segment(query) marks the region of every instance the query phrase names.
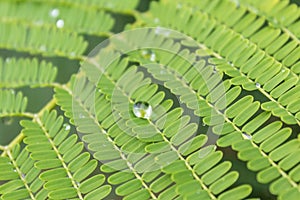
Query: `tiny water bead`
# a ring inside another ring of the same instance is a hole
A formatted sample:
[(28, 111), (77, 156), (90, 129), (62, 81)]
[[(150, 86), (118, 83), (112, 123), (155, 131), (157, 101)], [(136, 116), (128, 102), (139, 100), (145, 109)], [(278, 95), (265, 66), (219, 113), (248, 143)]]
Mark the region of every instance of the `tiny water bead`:
[(171, 33), (171, 31), (165, 28), (159, 27), (158, 26), (155, 30), (155, 34), (158, 35), (162, 35), (166, 37), (168, 37)]
[(49, 13), (50, 16), (54, 18), (58, 17), (59, 13), (59, 10), (57, 8), (53, 8), (55, 9), (52, 9)]
[(257, 82), (256, 84), (255, 82), (255, 86), (258, 88), (262, 87), (261, 86), (261, 84)]
[(46, 51), (46, 46), (45, 45), (41, 45), (40, 48), (41, 51)]
[(13, 122), (14, 121), (12, 117), (3, 117), (2, 119), (2, 123), (6, 125), (11, 125)]
[(63, 124), (64, 131), (65, 129), (66, 131), (71, 129), (71, 126), (68, 124)]
[(140, 102), (136, 102), (133, 106), (133, 112), (135, 116), (139, 118), (150, 119), (152, 112), (152, 106), (147, 103), (148, 102), (144, 102), (138, 101)]
[(244, 138), (250, 140), (252, 139), (252, 136), (246, 133), (242, 133)]
[(56, 26), (58, 28), (63, 28), (64, 26), (64, 20), (60, 19), (58, 21), (57, 19)]
[(145, 49), (147, 50), (143, 50), (142, 53), (143, 57), (150, 60), (151, 61), (155, 61), (156, 60), (156, 56), (154, 52), (149, 49)]

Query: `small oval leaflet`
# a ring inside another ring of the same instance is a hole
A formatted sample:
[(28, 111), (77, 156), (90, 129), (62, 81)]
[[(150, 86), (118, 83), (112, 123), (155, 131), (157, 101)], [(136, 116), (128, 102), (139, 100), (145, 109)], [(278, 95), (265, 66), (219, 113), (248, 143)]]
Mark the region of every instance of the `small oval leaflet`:
[(143, 102), (139, 101), (140, 102), (136, 102), (133, 106), (133, 112), (135, 116), (139, 118), (150, 119), (152, 113), (152, 109), (151, 104), (150, 106), (147, 102)]

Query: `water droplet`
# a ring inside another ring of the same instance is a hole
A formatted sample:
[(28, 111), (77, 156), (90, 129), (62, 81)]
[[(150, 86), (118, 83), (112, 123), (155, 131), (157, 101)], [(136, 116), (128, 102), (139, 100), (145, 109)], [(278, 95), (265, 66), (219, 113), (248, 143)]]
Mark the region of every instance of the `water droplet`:
[(58, 20), (57, 20), (56, 24), (57, 28), (63, 28), (64, 26), (64, 20), (60, 19)]
[(242, 133), (244, 138), (250, 140), (252, 139), (252, 136), (246, 133)]
[(49, 13), (50, 16), (54, 18), (58, 17), (59, 13), (59, 10), (57, 8), (53, 8), (55, 9), (52, 9)]
[(155, 18), (154, 21), (154, 23), (158, 24), (160, 22), (159, 18)]
[(170, 30), (160, 27), (157, 27), (155, 30), (155, 34), (160, 35), (162, 35), (168, 37), (170, 34)]
[(214, 65), (212, 73), (215, 74), (217, 71), (216, 67)]
[(105, 7), (109, 8), (113, 8), (114, 6), (114, 4), (109, 1), (108, 1), (104, 3)]
[(147, 104), (149, 103), (143, 102), (138, 102), (134, 104), (133, 108), (133, 112), (135, 116), (141, 118), (148, 119), (150, 118), (152, 113), (152, 109), (151, 105)]
[(64, 124), (63, 126), (64, 130), (70, 130), (71, 128), (72, 127), (68, 124)]
[(25, 178), (25, 174), (22, 173), (21, 176), (24, 180)]
[(182, 4), (180, 3), (178, 3), (176, 7), (178, 8), (176, 9), (181, 9), (182, 8)]
[(44, 24), (43, 20), (38, 20), (34, 21), (34, 24), (40, 26)]
[(80, 120), (81, 119), (85, 118), (85, 117), (81, 112), (79, 115)]
[(207, 126), (207, 124), (206, 123), (202, 123), (202, 126)]
[(155, 61), (156, 60), (156, 56), (154, 52), (149, 49), (145, 50), (143, 50), (142, 53), (143, 56), (151, 61)]
[(7, 63), (11, 62), (11, 58), (6, 58), (5, 61)]
[(281, 72), (285, 72), (285, 69), (282, 69)]
[(75, 57), (76, 53), (75, 52), (71, 52), (70, 55), (71, 57)]
[(46, 51), (46, 46), (45, 45), (41, 45), (40, 48), (41, 51)]
[(3, 124), (7, 125), (11, 125), (13, 122), (14, 121), (12, 117), (3, 117), (2, 120)]
[(261, 84), (257, 82), (256, 84), (255, 82), (255, 86), (258, 88), (262, 87), (261, 86)]

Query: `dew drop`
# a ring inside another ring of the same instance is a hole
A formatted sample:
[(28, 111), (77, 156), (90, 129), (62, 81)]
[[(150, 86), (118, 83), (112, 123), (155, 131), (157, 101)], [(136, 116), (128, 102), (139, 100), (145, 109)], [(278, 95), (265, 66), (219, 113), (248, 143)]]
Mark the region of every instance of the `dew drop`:
[(256, 84), (255, 82), (255, 86), (258, 88), (262, 87), (261, 86), (261, 84), (257, 82)]
[(58, 17), (59, 13), (59, 10), (57, 8), (53, 8), (55, 9), (52, 9), (49, 13), (50, 16), (54, 18)]
[(167, 29), (159, 27), (158, 26), (155, 30), (155, 34), (158, 35), (162, 35), (168, 37), (170, 35), (170, 31)]
[(178, 3), (176, 7), (177, 9), (181, 9), (182, 8), (182, 4), (180, 3)]
[(57, 19), (56, 26), (58, 28), (63, 28), (64, 26), (64, 20), (60, 19), (58, 21)]
[(13, 118), (11, 117), (3, 117), (2, 120), (3, 124), (7, 125), (11, 125), (13, 122)]
[(46, 46), (45, 45), (41, 45), (40, 48), (41, 51), (46, 51)]
[(6, 63), (10, 63), (11, 62), (11, 58), (6, 58), (5, 61)]
[(150, 118), (152, 113), (152, 109), (151, 105), (150, 105), (146, 102), (136, 102), (133, 107), (133, 112), (136, 117), (141, 118), (148, 119)]
[(21, 176), (24, 180), (26, 176), (24, 176), (26, 175), (22, 173)]
[(145, 58), (150, 60), (151, 61), (155, 61), (156, 60), (156, 56), (154, 52), (149, 49), (145, 50), (144, 51), (143, 49), (142, 54)]
[(212, 73), (215, 74), (217, 71), (216, 67), (214, 65)]
[(71, 57), (75, 57), (76, 53), (75, 52), (71, 52), (70, 55)]
[(67, 131), (71, 129), (71, 126), (68, 124), (64, 124), (63, 126), (64, 130), (68, 130)]
[(80, 120), (81, 119), (85, 118), (85, 117), (81, 112), (79, 115)]
[(252, 136), (246, 133), (242, 133), (244, 138), (250, 140), (252, 139)]
[(43, 20), (38, 20), (34, 21), (34, 24), (40, 26), (44, 24)]

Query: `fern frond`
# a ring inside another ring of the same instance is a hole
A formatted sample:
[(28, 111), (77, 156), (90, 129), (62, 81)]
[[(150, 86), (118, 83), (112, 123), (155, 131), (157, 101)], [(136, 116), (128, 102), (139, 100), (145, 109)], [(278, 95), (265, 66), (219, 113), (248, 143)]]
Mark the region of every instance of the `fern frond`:
[[(299, 175), (298, 177), (299, 169), (298, 159), (295, 155), (299, 153), (299, 140), (295, 139), (282, 144), (290, 135), (291, 131), (287, 128), (278, 130), (282, 125), (282, 123), (274, 122), (254, 134), (252, 142), (245, 140), (234, 144), (232, 149), (239, 151), (238, 157), (242, 160), (247, 161), (247, 166), (250, 170), (257, 171), (257, 180), (262, 183), (270, 183), (270, 192), (275, 195), (278, 195), (280, 199), (287, 199), (292, 198), (289, 194), (297, 195), (299, 196), (300, 191), (296, 188), (298, 188)], [(259, 145), (262, 150), (261, 152), (254, 148), (253, 147), (254, 142)], [(290, 171), (291, 167), (294, 169)], [(263, 151), (267, 153), (262, 153)]]
[(0, 117), (16, 115), (20, 115), (25, 112), (27, 105), (27, 97), (24, 97), (22, 93), (20, 92), (16, 93), (14, 90), (2, 89), (0, 91)]
[[(138, 190), (143, 186), (142, 192), (146, 193), (146, 198), (150, 197), (156, 198), (147, 185), (140, 176), (138, 172), (132, 167), (131, 161), (119, 146), (119, 142), (114, 141), (111, 131), (113, 128), (107, 130), (114, 122), (114, 118), (110, 110), (106, 105), (107, 101), (103, 96), (96, 93), (95, 99), (91, 98), (95, 93), (95, 86), (87, 81), (85, 77), (78, 77), (76, 80), (73, 76), (71, 83), (71, 88), (75, 88), (72, 90), (65, 88), (56, 88), (55, 90), (58, 103), (66, 113), (64, 114), (71, 118), (72, 123), (75, 123), (80, 133), (84, 134), (82, 140), (88, 144), (88, 148), (93, 152), (94, 157), (101, 161), (103, 163), (100, 169), (106, 173), (116, 173), (120, 170), (124, 171), (137, 180), (138, 180), (139, 184), (135, 185), (132, 192)], [(143, 144), (137, 140), (132, 140), (129, 139), (122, 142), (135, 143), (134, 147), (143, 147)], [(90, 107), (93, 103), (94, 99), (100, 107), (99, 112), (94, 113), (94, 106)], [(117, 130), (117, 134), (126, 138), (127, 134), (121, 131)], [(119, 193), (125, 196), (130, 195), (130, 193)]]
[[(64, 1), (58, 0), (51, 0), (49, 1), (53, 4), (57, 4), (68, 5), (84, 6), (89, 9), (90, 8), (95, 8), (100, 10), (104, 9), (109, 11), (125, 13), (131, 13), (137, 6), (139, 2), (139, 0), (113, 0), (109, 1), (87, 0), (89, 1), (81, 0), (62, 0)], [(44, 0), (32, 0), (35, 2), (40, 2), (42, 3), (46, 1)]]
[[(29, 85), (34, 87), (38, 86), (42, 87), (54, 82), (57, 72), (57, 68), (50, 63), (43, 61), (40, 62), (36, 59), (25, 59), (7, 58), (3, 61), (0, 57), (0, 75), (1, 73), (0, 82), (0, 88), (15, 88)], [(17, 71), (20, 73), (15, 73)]]
[[(166, 12), (169, 12), (168, 16), (175, 16), (180, 10), (181, 16), (185, 8), (178, 8), (172, 4), (168, 3), (160, 4), (159, 5), (153, 2), (151, 8), (151, 15), (146, 21), (148, 25), (159, 25), (156, 23), (182, 31), (202, 42), (210, 47), (214, 50), (213, 56), (224, 60), (224, 62), (230, 62), (233, 64), (227, 66), (232, 68), (227, 71), (238, 71), (235, 73), (227, 73), (227, 75), (233, 75), (239, 80), (235, 83), (242, 86), (247, 90), (254, 90), (256, 89), (269, 99), (270, 102), (274, 102), (271, 108), (273, 114), (279, 117), (285, 122), (289, 124), (300, 124), (299, 115), (300, 114), (287, 111), (285, 105), (278, 98), (278, 93), (282, 94), (293, 88), (297, 88), (299, 77), (297, 75), (277, 61), (275, 61), (268, 55), (241, 37), (242, 36), (219, 24), (215, 20), (208, 17), (200, 12), (193, 13), (190, 8), (186, 8), (186, 14), (188, 14), (190, 20), (186, 21), (188, 17), (183, 17), (176, 21), (176, 17), (164, 18)], [(286, 95), (287, 98), (290, 103), (294, 102), (292, 96)], [(260, 56), (260, 60), (258, 63), (257, 61), (256, 56)], [(158, 20), (155, 23), (154, 20), (155, 16)], [(258, 71), (257, 67), (261, 65), (265, 67), (260, 67)], [(255, 87), (255, 85), (264, 86), (262, 87)], [(197, 29), (191, 29), (191, 27), (197, 27)], [(241, 52), (241, 55), (237, 53), (235, 52)], [(142, 18), (147, 18), (146, 15)]]
[[(9, 21), (0, 23), (0, 47), (13, 50), (30, 52), (32, 54), (42, 54), (46, 56), (58, 56), (67, 57), (72, 59), (77, 58), (82, 54), (87, 46), (87, 42), (83, 38), (75, 33), (44, 26), (23, 24), (18, 24)], [(63, 43), (60, 41), (64, 41)], [(13, 34), (6, 34), (11, 33)]]
[[(194, 6), (202, 12), (208, 14), (217, 21), (223, 22), (226, 26), (230, 28), (236, 32), (241, 34), (241, 36), (256, 44), (258, 48), (267, 51), (265, 52), (274, 57), (275, 60), (282, 62), (282, 64), (288, 67), (292, 67), (297, 64), (297, 60), (299, 56), (300, 49), (297, 44), (299, 44), (298, 38), (294, 36), (289, 34), (289, 32), (282, 30), (275, 26), (269, 25), (265, 25), (267, 21), (264, 17), (257, 17), (257, 13), (252, 10), (247, 10), (242, 4), (237, 8), (235, 3), (228, 0), (222, 1), (207, 1), (205, 0), (200, 3), (196, 1), (187, 1), (193, 6)], [(297, 6), (290, 5), (294, 11), (297, 10)], [(292, 41), (286, 44), (284, 44), (290, 37)], [(226, 15), (222, 14), (222, 10), (227, 10)], [(293, 17), (297, 18), (297, 14)], [(182, 0), (178, 2), (183, 3)], [(288, 19), (294, 19), (289, 17)], [(277, 40), (283, 40), (280, 42)], [(164, 0), (167, 2), (169, 0)], [(267, 6), (270, 8), (270, 5)]]
[[(236, 86), (230, 89), (231, 85), (235, 85), (237, 81), (248, 87), (256, 87), (255, 85), (247, 83), (244, 79), (231, 80), (230, 82), (222, 81), (217, 77), (212, 68), (205, 66), (205, 61), (199, 65), (195, 64), (201, 77), (190, 76), (196, 70), (189, 64), (183, 64), (178, 58), (174, 58), (166, 53), (155, 50), (155, 55), (159, 58), (164, 59), (157, 59), (158, 64), (149, 64), (144, 66), (153, 77), (161, 81), (165, 82), (165, 86), (176, 94), (180, 96), (181, 101), (194, 111), (196, 115), (203, 117), (203, 121), (207, 124), (213, 127), (214, 132), (223, 136), (218, 140), (217, 145), (223, 147), (230, 146), (241, 143), (247, 143), (247, 146), (243, 146), (248, 152), (244, 153), (242, 149), (235, 148), (239, 153), (239, 155), (249, 155), (252, 157), (246, 159), (264, 158), (273, 171), (273, 175), (265, 174), (270, 180), (265, 180), (264, 175), (257, 179), (263, 183), (269, 182), (280, 176), (288, 182), (292, 192), (297, 186), (296, 181), (292, 179), (290, 174), (273, 160), (273, 150), (276, 152), (275, 148), (284, 149), (286, 144), (284, 143), (291, 133), (291, 128), (276, 129), (267, 131), (270, 135), (265, 137), (259, 142), (254, 139), (254, 143), (244, 139), (252, 139), (246, 134), (251, 134), (264, 125), (270, 117), (270, 113), (261, 111), (259, 101), (253, 102), (254, 97), (250, 95), (242, 97), (238, 100), (234, 100), (239, 96), (241, 89)], [(223, 60), (213, 59), (216, 64), (216, 70), (229, 64), (225, 65)], [(183, 98), (189, 97), (193, 94), (197, 96), (197, 102), (191, 101), (191, 98)], [(273, 193), (283, 197), (285, 193), (281, 191), (275, 191)], [(194, 58), (190, 56), (188, 60), (192, 63), (196, 62)], [(153, 36), (145, 35), (139, 39), (150, 38)], [(259, 131), (254, 134), (254, 138), (261, 134)], [(290, 151), (286, 156), (293, 155), (294, 151)], [(125, 41), (131, 42), (129, 37)], [(161, 76), (161, 74), (168, 74), (168, 76)], [(223, 83), (223, 90), (219, 89)], [(158, 38), (153, 41), (160, 41)], [(161, 48), (166, 49), (162, 44)], [(236, 72), (230, 71), (233, 75)], [(154, 44), (155, 47), (155, 42), (149, 41)], [(195, 106), (200, 104), (199, 108)], [(183, 56), (183, 53), (178, 54)], [(97, 73), (95, 69), (94, 73)]]
[[(113, 23), (113, 19), (107, 13), (93, 9), (85, 9), (81, 7), (77, 6), (72, 6), (72, 7), (61, 4), (62, 5), (52, 5), (47, 3), (27, 2), (21, 2), (5, 1), (0, 3), (0, 19), (11, 20), (24, 21), (28, 23), (35, 24), (43, 25), (44, 26), (57, 27), (57, 20), (63, 20), (63, 29), (72, 32), (85, 33), (89, 34), (102, 35), (106, 35), (111, 30)], [(35, 14), (28, 15), (28, 10), (36, 10)]]
[(1, 199), (29, 199), (27, 198), (34, 199), (46, 199), (47, 195), (44, 188), (42, 187), (44, 182), (37, 177), (41, 174), (41, 170), (36, 168), (34, 165), (34, 160), (32, 160), (28, 153), (25, 149), (21, 150), (20, 146), (18, 143), (14, 148), (5, 151), (6, 155), (5, 157), (1, 157), (0, 161), (1, 169), (0, 176), (0, 180), (5, 182), (0, 186), (0, 193)]
[[(21, 124), (24, 128), (23, 133), (25, 136), (24, 142), (26, 145), (26, 150), (30, 152), (30, 156), (35, 162), (35, 167), (40, 170), (43, 170), (39, 176), (40, 180), (45, 181), (44, 188), (46, 189), (48, 197), (52, 199), (65, 199), (69, 198), (90, 199), (102, 199), (110, 193), (112, 187), (103, 184), (105, 179), (104, 175), (92, 175), (98, 165), (97, 161), (89, 158), (89, 154), (82, 152), (84, 147), (82, 142), (77, 142), (78, 139), (76, 134), (69, 135), (71, 126), (67, 124), (63, 124), (63, 117), (57, 117), (56, 111), (49, 112), (45, 111), (41, 117), (36, 116), (33, 121), (21, 121)], [(95, 179), (101, 179), (94, 182)]]
[[(0, 117), (27, 117), (31, 120), (21, 120), (22, 131), (8, 144), (0, 144), (0, 199), (78, 199), (94, 200), (118, 197), (126, 200), (167, 199), (216, 199), (225, 200), (255, 198), (259, 184), (268, 184), (270, 193), (267, 197), (285, 200), (297, 200), (300, 195), (300, 142), (299, 137), (300, 115), (299, 10), (298, 6), (288, 1), (230, 0), (164, 0), (156, 1), (124, 0), (25, 0), (2, 0), (0, 4), (0, 47), (3, 54), (0, 60)], [(27, 98), (14, 90), (24, 86), (54, 88), (54, 94), (51, 100), (36, 114), (26, 112)], [(79, 72), (73, 75), (66, 84), (54, 82), (56, 78), (57, 68), (43, 59), (63, 65), (68, 60), (81, 65)], [(125, 26), (126, 31), (111, 37), (87, 55), (86, 49), (92, 48), (94, 42), (111, 35), (111, 30), (117, 30)], [(256, 174), (257, 183), (248, 186), (242, 174), (248, 170)], [(247, 167), (242, 168), (222, 153), (233, 150), (233, 155)], [(125, 24), (132, 20), (134, 24)]]
[(267, 1), (263, 2), (255, 0), (256, 1), (242, 0), (241, 3), (242, 4), (246, 6), (251, 10), (255, 10), (255, 12), (259, 15), (266, 16), (267, 19), (275, 26), (280, 28), (291, 36), (295, 40), (299, 43), (300, 32), (299, 25), (300, 25), (299, 20), (299, 9), (297, 5), (292, 3), (289, 4), (289, 1)]
[[(221, 199), (232, 193), (236, 194), (238, 198), (243, 198), (249, 195), (252, 189), (247, 186), (242, 186), (243, 190), (233, 189), (222, 194), (222, 192), (233, 184), (236, 180), (238, 175), (233, 178), (231, 184), (221, 187), (222, 182), (216, 182), (217, 179), (224, 176), (231, 176), (226, 174), (230, 167), (230, 163), (225, 164), (229, 166), (223, 168), (223, 164), (215, 166), (221, 159), (219, 151), (211, 158), (218, 157), (214, 162), (209, 164), (203, 169), (201, 164), (193, 158), (203, 153), (203, 149), (192, 154), (197, 149), (205, 144), (203, 136), (195, 137), (195, 140), (189, 139), (195, 132), (195, 124), (189, 123), (189, 117), (183, 115), (182, 118), (188, 120), (181, 125), (181, 115), (177, 116), (175, 122), (170, 121), (160, 126), (155, 123), (156, 120), (159, 124), (173, 115), (167, 113), (171, 106), (171, 104), (161, 98), (157, 98), (160, 93), (155, 95), (157, 88), (153, 90), (153, 92), (142, 95), (135, 91), (138, 87), (147, 88), (151, 87), (143, 77), (140, 72), (137, 72), (135, 67), (130, 67), (123, 75), (118, 71), (110, 70), (117, 66), (122, 72), (128, 64), (118, 60), (106, 69), (108, 73), (100, 75), (103, 70), (101, 67), (106, 68), (102, 64), (98, 64), (94, 57), (86, 62), (88, 67), (82, 69), (89, 69), (88, 73), (92, 75), (91, 79), (101, 76), (100, 80), (95, 79), (95, 83), (102, 93), (110, 99), (113, 103), (111, 114), (104, 114), (100, 111), (107, 107), (104, 98), (97, 100), (99, 97), (96, 95), (95, 107), (101, 114), (98, 119), (103, 128), (109, 129), (101, 132), (108, 133), (119, 147), (124, 151), (129, 153), (127, 162), (134, 164), (134, 169), (139, 173), (145, 173), (145, 170), (154, 169), (161, 165), (168, 165), (178, 158), (184, 165), (183, 171), (168, 173), (172, 176), (165, 176), (169, 181), (173, 180), (176, 184), (180, 196), (184, 197), (191, 194), (185, 192), (185, 188), (192, 185), (202, 191), (202, 197), (216, 199), (215, 195), (219, 195)], [(88, 146), (91, 150), (96, 151), (94, 158), (108, 162), (100, 168), (106, 172), (112, 172), (126, 168), (126, 164), (122, 164), (116, 161), (121, 161), (119, 153), (112, 145), (111, 150), (105, 151), (100, 149), (95, 141), (102, 141), (103, 144), (110, 149), (111, 144), (107, 143), (100, 134), (83, 135), (83, 140), (89, 144)], [(136, 99), (153, 103), (155, 116), (149, 123), (143, 123), (136, 127), (137, 121), (133, 120), (124, 102), (127, 98), (129, 104), (133, 104)], [(96, 127), (91, 126), (91, 123), (87, 123), (94, 114), (93, 106), (85, 109), (85, 113), (72, 114), (79, 131), (88, 134), (91, 130), (96, 131)], [(77, 84), (73, 86), (79, 96), (73, 99), (81, 98), (87, 99), (80, 104), (85, 105), (94, 105), (90, 97), (96, 91), (92, 86), (87, 86), (79, 79)], [(135, 191), (137, 193), (143, 192), (138, 190), (142, 184), (138, 181), (136, 185), (134, 179), (120, 186), (116, 190), (117, 194), (129, 198), (133, 198), (134, 193), (128, 196), (129, 192)], [(62, 102), (68, 103), (61, 90), (57, 90), (58, 103), (69, 112), (72, 112), (71, 105), (63, 105)], [(177, 176), (182, 178), (182, 174), (191, 174), (191, 182), (185, 185), (182, 181), (177, 181)], [(156, 195), (152, 192), (157, 192), (155, 183), (149, 187), (155, 191), (150, 192), (151, 196)], [(139, 149), (145, 146), (146, 151), (151, 154), (143, 158), (145, 152)], [(179, 124), (178, 133), (174, 130), (175, 124)], [(121, 191), (125, 188), (130, 185), (132, 190)], [(210, 186), (217, 189), (212, 192), (207, 188)], [(183, 156), (190, 156), (192, 161), (186, 160)], [(116, 125), (113, 125), (113, 118), (118, 121)], [(74, 108), (78, 111), (80, 106), (76, 104)], [(190, 148), (187, 147), (194, 142), (198, 142)], [(142, 154), (135, 158), (134, 152)], [(199, 177), (204, 174), (204, 181)], [(104, 58), (102, 56), (97, 55), (96, 58)], [(123, 132), (122, 127), (129, 132)], [(219, 173), (213, 173), (222, 168)], [(203, 155), (204, 159), (209, 153)], [(113, 114), (117, 111), (120, 115)], [(166, 184), (162, 190), (170, 184)], [(150, 142), (156, 142), (152, 144), (147, 144)], [(92, 64), (95, 68), (90, 68)], [(109, 162), (112, 158), (114, 161)], [(99, 109), (96, 105), (100, 105)], [(147, 186), (143, 185), (148, 190)], [(130, 160), (133, 158), (137, 160)], [(107, 164), (109, 168), (105, 167)], [(169, 149), (170, 151), (164, 152)]]

